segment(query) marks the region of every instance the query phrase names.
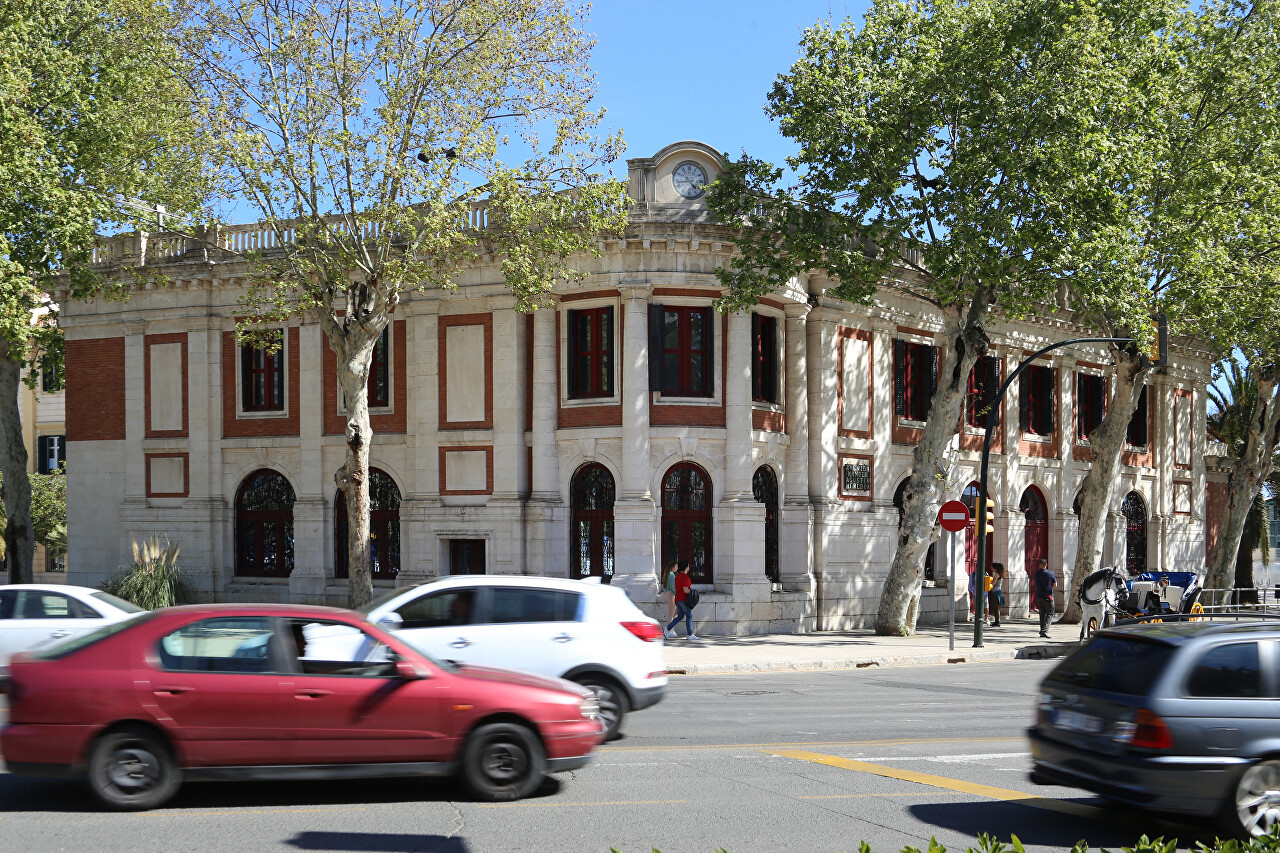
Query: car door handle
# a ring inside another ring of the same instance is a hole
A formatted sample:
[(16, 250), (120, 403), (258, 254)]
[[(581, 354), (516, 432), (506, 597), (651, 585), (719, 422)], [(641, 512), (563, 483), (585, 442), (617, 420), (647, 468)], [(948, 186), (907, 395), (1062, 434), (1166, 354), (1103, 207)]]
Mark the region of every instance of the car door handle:
[(69, 631), (71, 630), (61, 629), (51, 633), (50, 637), (54, 639), (62, 638), (68, 636), (73, 632)]
[(295, 694), (297, 698), (320, 698), (332, 694), (331, 690), (316, 688), (305, 688), (298, 690)]
[(575, 638), (571, 636), (566, 633), (563, 633), (551, 639), (556, 642), (562, 643), (569, 642)]
[(459, 649), (469, 647), (473, 643), (465, 638), (459, 638), (449, 644), (450, 647)]
[(161, 685), (155, 687), (153, 691), (156, 695), (170, 695), (175, 696), (194, 691), (193, 687), (182, 685)]

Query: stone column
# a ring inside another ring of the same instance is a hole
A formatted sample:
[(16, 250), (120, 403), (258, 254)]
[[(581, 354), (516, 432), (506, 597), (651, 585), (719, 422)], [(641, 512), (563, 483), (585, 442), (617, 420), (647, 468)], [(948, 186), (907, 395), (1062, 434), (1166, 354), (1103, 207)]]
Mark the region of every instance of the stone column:
[(615, 573), (613, 583), (626, 589), (633, 601), (648, 613), (650, 604), (656, 600), (658, 572), (655, 553), (656, 509), (650, 487), (652, 468), (649, 418), (648, 331), (649, 287), (646, 283), (620, 286), (623, 317), (623, 353), (618, 365), (622, 408), (622, 473), (614, 508), (615, 530)]
[[(768, 601), (771, 589), (764, 571), (764, 532), (765, 506), (753, 498), (751, 483), (754, 468), (752, 455), (753, 437), (751, 394), (751, 315), (746, 310), (726, 314), (723, 324), (727, 345), (724, 397), (726, 404), (726, 479), (724, 496), (717, 509), (718, 540), (724, 543), (716, 560), (716, 586), (730, 591), (732, 603), (738, 604), (750, 601)], [(751, 614), (727, 608), (725, 613), (717, 613), (717, 620), (740, 624), (751, 619)]]
[(830, 601), (825, 583), (826, 565), (825, 541), (832, 514), (839, 505), (836, 456), (838, 435), (836, 385), (832, 378), (836, 340), (836, 321), (827, 309), (819, 308), (809, 313), (806, 326), (808, 421), (808, 487), (813, 516), (813, 571), (815, 579), (815, 630), (824, 630), (828, 624), (828, 615), (839, 610), (840, 601)]
[(397, 313), (406, 321), (407, 341), (406, 365), (408, 398), (406, 450), (411, 470), (409, 491), (402, 497), (401, 510), (402, 566), (396, 585), (413, 585), (427, 581), (437, 574), (439, 546), (432, 528), (433, 514), (439, 511), (438, 432), (438, 301), (415, 298), (397, 308)]
[(562, 576), (566, 573), (568, 531), (564, 526), (564, 505), (561, 495), (557, 442), (557, 375), (558, 371), (557, 306), (555, 302), (534, 312), (533, 344), (532, 483), (528, 514), (529, 525), (527, 550), (530, 572), (548, 576)]
[(784, 352), (786, 403), (786, 428), (789, 440), (783, 482), (784, 494), (780, 525), (780, 575), (784, 588), (812, 591), (812, 540), (813, 514), (809, 499), (808, 454), (808, 438), (809, 428), (806, 317), (811, 307), (806, 302), (786, 305)]
[[(317, 323), (288, 329), (288, 335), (299, 335), (299, 396), (300, 468), (297, 475), (297, 497), (294, 508), (295, 567), (289, 578), (290, 600), (296, 603), (325, 604), (325, 586), (333, 575), (335, 518), (331, 500), (337, 489), (331, 473), (323, 463), (322, 435), (324, 359), (336, 359)], [(345, 599), (345, 582), (339, 595)], [(333, 602), (345, 606), (345, 600)]]

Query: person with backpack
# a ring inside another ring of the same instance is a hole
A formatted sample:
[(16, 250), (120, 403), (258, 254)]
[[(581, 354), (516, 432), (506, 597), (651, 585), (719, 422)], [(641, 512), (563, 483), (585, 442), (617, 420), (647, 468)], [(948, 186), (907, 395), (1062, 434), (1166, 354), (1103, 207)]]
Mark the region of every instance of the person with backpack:
[[(692, 591), (692, 582), (689, 574), (690, 566), (688, 560), (681, 560), (675, 578), (675, 598), (677, 611), (676, 615), (665, 628), (665, 636), (669, 639), (675, 639), (676, 635), (673, 630), (682, 618), (685, 619), (687, 639), (700, 639), (697, 635), (693, 633), (692, 609), (696, 604), (696, 591)], [(694, 593), (692, 602), (690, 592)]]

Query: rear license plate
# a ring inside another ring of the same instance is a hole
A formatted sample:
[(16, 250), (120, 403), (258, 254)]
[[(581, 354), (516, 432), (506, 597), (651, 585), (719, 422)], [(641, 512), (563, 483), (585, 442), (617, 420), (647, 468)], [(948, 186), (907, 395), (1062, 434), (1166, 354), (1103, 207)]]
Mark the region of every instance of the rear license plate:
[(1099, 734), (1103, 729), (1104, 721), (1099, 717), (1066, 709), (1057, 710), (1055, 721), (1055, 726), (1060, 729), (1091, 734)]

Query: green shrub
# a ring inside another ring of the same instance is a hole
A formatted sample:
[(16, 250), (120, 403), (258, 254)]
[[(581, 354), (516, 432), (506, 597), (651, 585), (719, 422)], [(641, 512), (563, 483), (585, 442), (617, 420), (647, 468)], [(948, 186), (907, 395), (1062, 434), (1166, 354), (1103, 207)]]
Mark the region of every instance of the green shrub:
[(148, 610), (194, 602), (194, 596), (178, 565), (179, 547), (166, 539), (163, 546), (155, 536), (146, 541), (132, 543), (133, 562), (129, 571), (111, 579), (101, 586), (102, 590)]

